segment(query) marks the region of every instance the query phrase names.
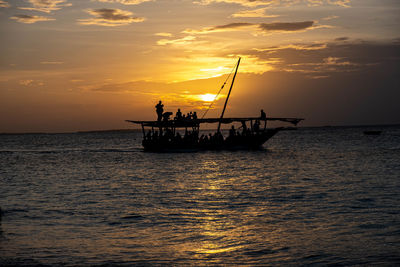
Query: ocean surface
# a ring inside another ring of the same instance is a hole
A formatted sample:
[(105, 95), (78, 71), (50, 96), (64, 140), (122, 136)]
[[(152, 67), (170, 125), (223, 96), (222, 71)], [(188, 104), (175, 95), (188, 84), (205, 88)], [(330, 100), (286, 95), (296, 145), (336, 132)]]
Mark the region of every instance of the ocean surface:
[[(400, 126), (384, 127), (350, 127), (304, 128), (279, 133), (264, 145), (265, 149), (258, 151), (233, 151), (182, 153), (143, 153), (141, 146), (141, 133), (117, 132), (60, 134), (0, 135), (0, 206), (2, 210), (0, 229), (0, 265), (64, 265), (68, 266), (131, 265), (178, 265), (182, 266), (227, 265), (299, 266), (304, 265), (367, 265), (400, 266)], [(364, 130), (384, 130), (380, 136), (363, 135)]]

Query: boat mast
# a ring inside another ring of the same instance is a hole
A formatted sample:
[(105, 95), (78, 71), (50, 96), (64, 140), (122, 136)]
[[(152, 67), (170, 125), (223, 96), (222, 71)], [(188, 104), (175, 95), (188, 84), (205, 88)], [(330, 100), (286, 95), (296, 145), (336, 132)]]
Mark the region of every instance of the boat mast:
[(220, 132), (220, 128), (224, 114), (227, 104), (231, 91), (233, 86), (238, 69), (240, 62), (241, 58), (239, 57), (236, 68), (235, 73), (233, 77), (233, 78), (229, 91), (224, 105), (223, 110), (221, 114), (219, 124), (218, 122), (218, 127), (217, 132)]

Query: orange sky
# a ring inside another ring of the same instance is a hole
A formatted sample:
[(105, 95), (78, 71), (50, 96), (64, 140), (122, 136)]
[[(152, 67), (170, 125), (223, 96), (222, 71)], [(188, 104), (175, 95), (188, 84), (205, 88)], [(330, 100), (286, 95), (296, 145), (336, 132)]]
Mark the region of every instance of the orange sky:
[[(226, 116), (257, 116), (261, 107), (271, 116), (305, 117), (304, 126), (400, 123), (399, 92), (400, 26), (400, 3), (396, 0), (266, 0), (256, 1), (234, 0), (156, 1), (138, 0), (30, 0), (12, 1), (2, 0), (0, 4), (1, 59), (0, 64), (0, 132), (63, 132), (131, 127), (124, 119), (155, 119), (154, 106), (159, 99), (163, 100), (166, 110), (175, 112), (179, 106), (184, 112), (195, 111), (201, 114), (208, 103), (205, 94), (216, 94), (239, 57), (243, 57)], [(224, 99), (220, 98), (208, 115), (219, 116)]]

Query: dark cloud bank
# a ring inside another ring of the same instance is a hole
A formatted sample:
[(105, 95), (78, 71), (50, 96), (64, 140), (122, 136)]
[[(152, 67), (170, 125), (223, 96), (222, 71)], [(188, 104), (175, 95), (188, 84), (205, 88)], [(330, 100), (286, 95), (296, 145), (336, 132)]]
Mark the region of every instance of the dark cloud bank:
[[(245, 93), (241, 98), (232, 99), (232, 105), (242, 106), (251, 105), (258, 107), (263, 107), (274, 114), (288, 116), (300, 115), (307, 118), (305, 124), (314, 125), (348, 125), (371, 124), (387, 124), (400, 123), (400, 43), (395, 41), (383, 43), (359, 41), (360, 42), (333, 42), (327, 45), (326, 49), (312, 50), (283, 49), (271, 54), (260, 52), (252, 52), (261, 58), (282, 58), (283, 62), (276, 66), (277, 71), (269, 72), (262, 75), (239, 75), (238, 84)], [(329, 65), (329, 58), (339, 59)], [(349, 38), (341, 38), (342, 41), (347, 41)]]
[(184, 31), (187, 33), (210, 33), (218, 31), (241, 30), (239, 29), (252, 26), (256, 26), (260, 31), (265, 32), (290, 32), (306, 30), (313, 27), (315, 21), (304, 21), (302, 22), (286, 22), (264, 23), (250, 23), (244, 22), (232, 23), (223, 25), (219, 25), (207, 28), (203, 28), (202, 30), (196, 30), (190, 29)]

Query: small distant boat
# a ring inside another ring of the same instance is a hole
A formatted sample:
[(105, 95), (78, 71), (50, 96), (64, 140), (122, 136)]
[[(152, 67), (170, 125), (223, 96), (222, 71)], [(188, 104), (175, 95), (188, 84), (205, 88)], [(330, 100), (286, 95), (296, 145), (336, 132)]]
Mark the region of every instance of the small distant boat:
[[(233, 78), (230, 87), (220, 118), (176, 118), (172, 120), (169, 119), (170, 112), (166, 112), (167, 116), (163, 120), (151, 121), (146, 121), (126, 120), (129, 122), (141, 125), (143, 136), (142, 144), (145, 151), (162, 152), (184, 151), (188, 152), (202, 150), (240, 150), (259, 149), (268, 140), (281, 130), (293, 130), (293, 127), (289, 127), (267, 128), (267, 121), (279, 121), (291, 123), (296, 126), (303, 118), (272, 118), (268, 117), (262, 112), (260, 117), (233, 118), (223, 118), (224, 114), (237, 72), (240, 62), (239, 58)], [(213, 134), (205, 135), (200, 135), (200, 125), (206, 123), (218, 123), (217, 131)], [(226, 139), (221, 132), (221, 124), (231, 124), (236, 122), (241, 124), (238, 131), (232, 126)], [(185, 129), (183, 137), (179, 132)]]
[(368, 130), (363, 132), (365, 133), (363, 134), (368, 135), (379, 135), (383, 132), (379, 130)]

